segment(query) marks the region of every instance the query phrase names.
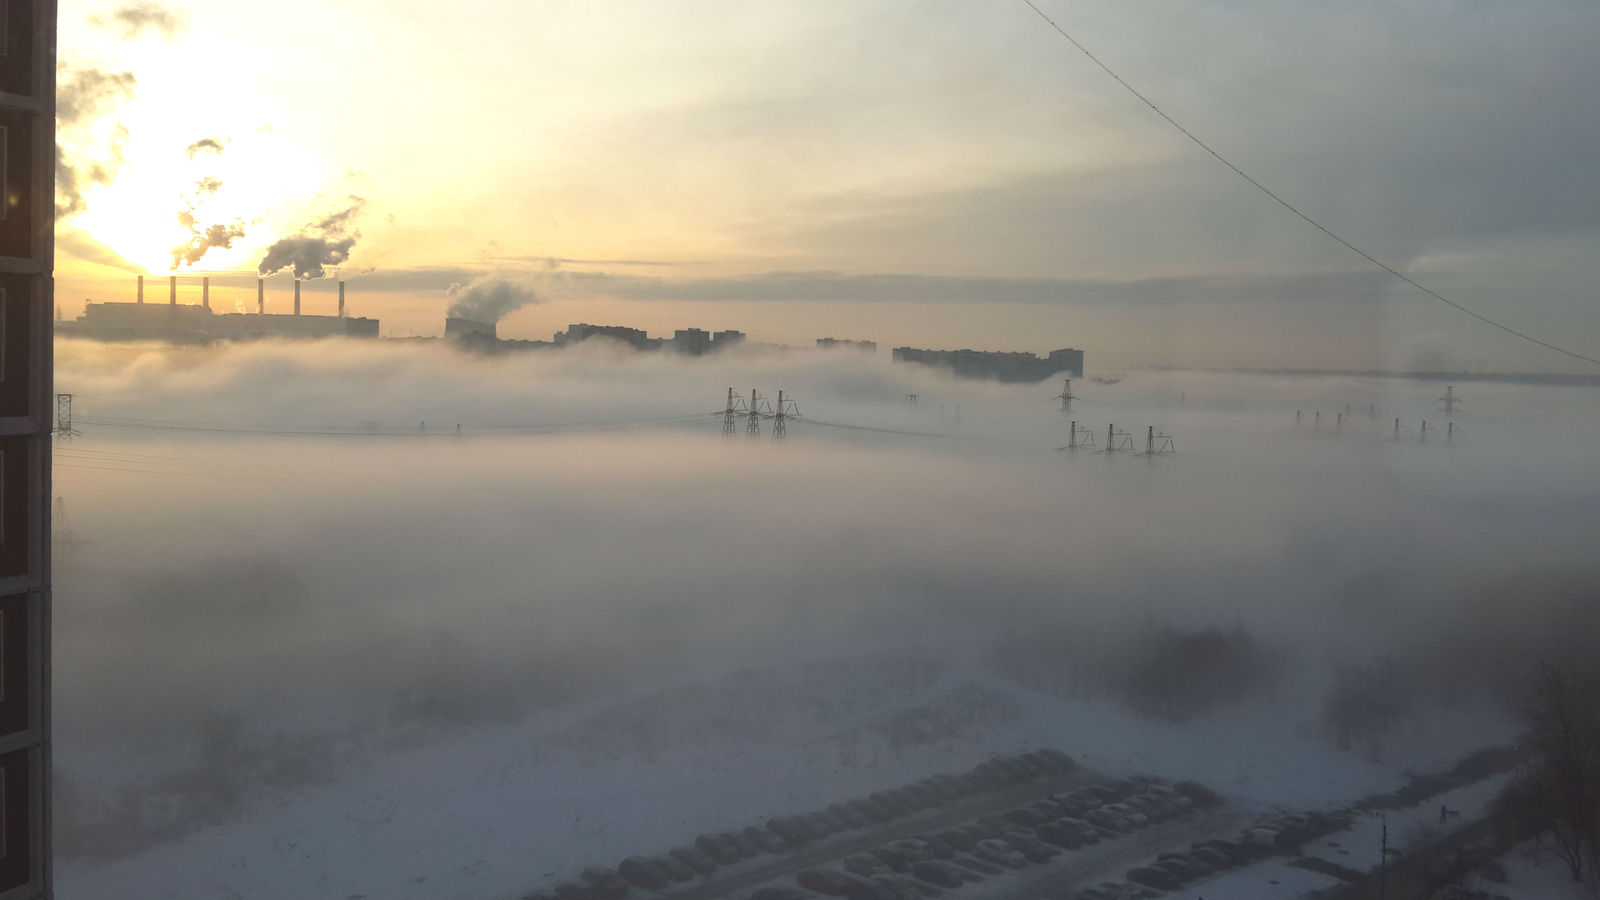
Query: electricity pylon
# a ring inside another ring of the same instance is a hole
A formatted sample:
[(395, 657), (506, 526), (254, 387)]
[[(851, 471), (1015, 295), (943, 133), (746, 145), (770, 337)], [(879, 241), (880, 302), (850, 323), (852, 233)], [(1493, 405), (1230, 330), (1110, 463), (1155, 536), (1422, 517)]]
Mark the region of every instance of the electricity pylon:
[(764, 417), (771, 418), (770, 406), (758, 396), (756, 389), (752, 389), (752, 394), (749, 407), (743, 414), (746, 419), (746, 435), (752, 438), (759, 437), (760, 431), (760, 419)]
[(1061, 400), (1061, 411), (1070, 413), (1072, 401), (1076, 398), (1072, 395), (1071, 388), (1071, 379), (1064, 379), (1064, 385), (1063, 392), (1055, 398)]
[(727, 404), (723, 413), (723, 434), (733, 435), (736, 431), (736, 421), (744, 407), (742, 398), (737, 398), (733, 387), (728, 388)]
[(784, 393), (781, 389), (778, 393), (777, 405), (773, 413), (773, 428), (772, 435), (774, 439), (782, 439), (786, 437), (786, 418), (796, 418), (800, 416), (796, 402), (792, 398), (785, 400)]
[(73, 427), (72, 412), (73, 395), (69, 393), (61, 393), (56, 395), (56, 422), (54, 433), (60, 439), (68, 439), (79, 434)]
[(1112, 454), (1122, 451), (1132, 451), (1133, 447), (1131, 435), (1126, 431), (1117, 431), (1114, 424), (1108, 424), (1107, 439), (1107, 446), (1098, 452)]
[(1147, 442), (1145, 455), (1150, 458), (1159, 455), (1175, 454), (1175, 445), (1172, 437), (1163, 432), (1157, 433), (1153, 426), (1147, 426)]
[(1455, 406), (1459, 401), (1453, 393), (1453, 386), (1447, 386), (1446, 392), (1445, 396), (1437, 399), (1444, 404), (1441, 408), (1446, 414), (1453, 414), (1455, 410)]
[(1074, 450), (1091, 448), (1095, 446), (1095, 440), (1092, 430), (1087, 428), (1080, 429), (1075, 420), (1070, 423), (1069, 441), (1067, 446), (1055, 448), (1059, 450)]

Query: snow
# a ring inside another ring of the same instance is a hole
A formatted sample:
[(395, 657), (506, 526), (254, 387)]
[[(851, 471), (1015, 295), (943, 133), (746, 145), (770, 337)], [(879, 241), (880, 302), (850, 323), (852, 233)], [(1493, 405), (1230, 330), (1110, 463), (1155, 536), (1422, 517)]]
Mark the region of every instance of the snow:
[[(1302, 855), (1323, 859), (1357, 871), (1369, 872), (1376, 869), (1383, 838), (1384, 821), (1387, 821), (1389, 847), (1403, 854), (1435, 842), (1458, 829), (1471, 825), (1483, 818), (1510, 776), (1502, 774), (1451, 790), (1415, 806), (1385, 812), (1382, 820), (1375, 814), (1359, 818), (1350, 828), (1307, 843), (1302, 849)], [(1440, 805), (1461, 813), (1440, 824), (1438, 815)]]
[(1343, 884), (1340, 880), (1332, 876), (1292, 866), (1281, 860), (1270, 860), (1214, 879), (1189, 885), (1181, 892), (1180, 896), (1192, 895), (1198, 897), (1209, 895), (1232, 900), (1293, 900), (1317, 891)]
[(1517, 847), (1500, 859), (1507, 875), (1504, 883), (1479, 878), (1476, 887), (1500, 896), (1507, 900), (1594, 900), (1598, 893), (1591, 887), (1572, 881), (1566, 867), (1554, 854), (1531, 843), (1526, 843)]
[[(66, 859), (57, 869), (61, 895), (81, 898), (381, 897), (399, 900), (498, 900), (567, 880), (587, 865), (614, 866), (622, 857), (688, 844), (700, 833), (758, 824), (772, 814), (807, 810), (940, 772), (963, 770), (991, 754), (1052, 746), (1107, 774), (1146, 772), (1207, 783), (1244, 806), (1327, 806), (1398, 786), (1403, 777), (1397, 769), (1337, 750), (1298, 727), (1288, 708), (1271, 703), (1184, 725), (1141, 718), (1114, 706), (1059, 699), (1020, 689), (979, 670), (956, 666), (929, 680), (821, 709), (754, 736), (713, 726), (738, 708), (724, 684), (701, 685), (702, 709), (676, 714), (675, 729), (647, 752), (619, 753), (602, 739), (618, 716), (634, 722), (654, 709), (648, 697), (592, 704), (510, 724), (479, 727), (426, 746), (382, 753), (334, 783), (266, 794), (241, 818), (138, 853), (111, 860)], [(1264, 884), (1319, 886), (1325, 875), (1270, 867), (1250, 876)], [(760, 688), (781, 695), (819, 675), (798, 666)], [(1467, 787), (1446, 800), (1453, 808), (1474, 809), (1493, 793)], [(910, 741), (893, 724), (910, 713), (929, 733)], [(1368, 839), (1362, 822), (1345, 840), (1350, 847)]]

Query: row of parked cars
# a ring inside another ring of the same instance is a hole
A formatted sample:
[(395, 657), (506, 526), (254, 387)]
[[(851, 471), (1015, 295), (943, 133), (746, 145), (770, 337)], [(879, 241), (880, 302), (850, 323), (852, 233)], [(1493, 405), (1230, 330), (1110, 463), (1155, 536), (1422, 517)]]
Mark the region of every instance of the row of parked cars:
[(524, 896), (524, 900), (622, 900), (631, 888), (660, 891), (713, 874), (718, 869), (761, 854), (780, 854), (838, 833), (883, 825), (923, 811), (935, 809), (978, 795), (1071, 772), (1077, 766), (1068, 756), (1050, 748), (1015, 755), (990, 758), (964, 773), (938, 775), (806, 813), (771, 817), (763, 826), (699, 836), (693, 843), (653, 856), (632, 856), (622, 861), (615, 870), (600, 868), (585, 869), (578, 878)]
[[(1343, 813), (1314, 813), (1280, 816), (1241, 830), (1236, 837), (1221, 837), (1192, 843), (1188, 849), (1169, 851), (1127, 872), (1128, 881), (1142, 888), (1155, 891), (1175, 890), (1202, 878), (1289, 850), (1314, 838), (1349, 827), (1350, 819)], [(1098, 892), (1091, 887), (1079, 891), (1073, 900), (1123, 900), (1123, 894)]]
[[(986, 815), (957, 826), (887, 842), (880, 847), (844, 858), (837, 869), (807, 869), (796, 874), (797, 888), (770, 888), (754, 893), (748, 900), (814, 900), (814, 895), (859, 900), (921, 900), (1029, 865), (1046, 863), (1068, 851), (1105, 841), (1218, 801), (1214, 794), (1197, 784), (1170, 785), (1157, 779), (1139, 777), (1116, 780), (1066, 793), (1056, 793), (996, 815)], [(1089, 889), (1093, 898), (1145, 896), (1146, 889), (1135, 884), (1109, 882)]]

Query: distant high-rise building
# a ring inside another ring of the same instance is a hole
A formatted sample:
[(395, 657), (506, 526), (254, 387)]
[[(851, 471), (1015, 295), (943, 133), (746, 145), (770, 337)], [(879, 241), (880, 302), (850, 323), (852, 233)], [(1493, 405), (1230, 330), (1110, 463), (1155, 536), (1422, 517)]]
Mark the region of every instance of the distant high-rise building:
[(623, 342), (639, 349), (645, 349), (653, 345), (645, 331), (621, 326), (600, 326), (583, 323), (570, 324), (565, 332), (557, 332), (553, 337), (554, 344), (560, 345), (576, 344), (593, 337), (603, 337)]
[(709, 352), (712, 346), (712, 335), (708, 332), (698, 328), (676, 329), (672, 342), (674, 350), (681, 354), (696, 356), (700, 356)]
[(816, 339), (816, 345), (818, 349), (848, 349), (866, 353), (876, 354), (877, 346), (876, 341), (837, 339), (829, 337)]
[(745, 333), (735, 330), (726, 330), (712, 333), (712, 343), (713, 349), (724, 349), (741, 344), (747, 339)]
[(907, 362), (946, 368), (963, 377), (988, 378), (1006, 382), (1037, 382), (1058, 374), (1069, 373), (1076, 377), (1082, 377), (1084, 355), (1082, 350), (1066, 349), (1054, 351), (1046, 358), (1024, 352), (980, 351), (968, 349), (954, 350), (930, 350), (907, 347), (894, 348), (892, 357), (895, 362)]

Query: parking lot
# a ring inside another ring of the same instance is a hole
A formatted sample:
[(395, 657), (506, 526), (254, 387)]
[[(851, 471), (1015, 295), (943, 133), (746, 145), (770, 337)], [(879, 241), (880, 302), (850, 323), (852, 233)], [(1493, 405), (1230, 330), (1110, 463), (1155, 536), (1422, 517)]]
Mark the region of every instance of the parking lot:
[(986, 761), (969, 772), (937, 776), (808, 812), (774, 817), (758, 825), (700, 836), (693, 844), (623, 860), (615, 870), (587, 869), (570, 881), (526, 895), (526, 900), (815, 900), (918, 900), (949, 894), (957, 898), (1095, 900), (1154, 897), (1283, 850), (1292, 843), (1331, 824), (1293, 815), (1267, 825), (1224, 803), (1202, 785), (1145, 777), (1114, 779), (1083, 769), (1058, 751), (1042, 750)]

